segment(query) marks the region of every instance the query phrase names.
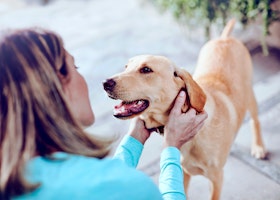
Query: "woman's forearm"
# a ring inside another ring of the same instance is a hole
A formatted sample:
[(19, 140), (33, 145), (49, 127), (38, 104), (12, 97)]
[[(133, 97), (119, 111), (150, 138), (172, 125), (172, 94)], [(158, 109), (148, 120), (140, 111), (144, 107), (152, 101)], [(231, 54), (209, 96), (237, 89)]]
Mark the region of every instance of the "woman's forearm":
[(182, 168), (180, 162), (180, 152), (177, 148), (173, 147), (168, 147), (163, 150), (161, 157), (160, 166), (161, 170), (159, 180), (159, 188), (161, 192), (163, 199), (168, 200), (182, 200), (186, 200), (186, 196), (184, 192), (183, 177), (183, 173)]
[(126, 135), (122, 140), (117, 149), (115, 153), (114, 158), (120, 159), (121, 160), (127, 164), (129, 166), (136, 168), (138, 164), (138, 162), (142, 153), (143, 148), (143, 144), (134, 138), (128, 135)]

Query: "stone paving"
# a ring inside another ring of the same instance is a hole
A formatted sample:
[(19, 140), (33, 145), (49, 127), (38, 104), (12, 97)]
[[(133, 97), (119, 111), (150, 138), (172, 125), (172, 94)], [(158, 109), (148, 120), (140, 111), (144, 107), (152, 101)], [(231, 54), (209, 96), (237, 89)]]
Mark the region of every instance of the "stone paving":
[[(128, 58), (140, 54), (157, 54), (167, 56), (179, 66), (193, 72), (199, 50), (204, 42), (199, 31), (193, 33), (191, 37), (186, 38), (180, 26), (167, 14), (162, 15), (155, 8), (141, 0), (105, 0), (101, 1), (95, 0), (53, 0), (44, 6), (34, 0), (0, 0), (0, 28), (17, 28), (35, 26), (40, 26), (54, 30), (63, 37), (66, 47), (74, 56), (80, 72), (85, 77), (90, 89), (90, 95), (97, 122), (89, 130), (95, 134), (110, 138), (117, 136), (120, 140), (128, 129), (129, 121), (116, 120), (112, 115), (112, 109), (115, 102), (107, 97), (102, 88), (102, 81), (112, 75), (123, 70)], [(251, 136), (247, 117), (239, 132), (225, 167), (225, 173), (222, 199), (229, 200), (258, 200), (263, 199), (280, 200), (280, 136), (279, 132), (280, 126), (279, 112), (280, 108), (280, 50), (272, 49), (269, 57), (264, 57), (259, 50), (252, 51), (253, 61), (255, 68), (254, 77), (254, 88), (259, 105), (260, 117), (265, 144), (269, 154), (267, 160), (259, 161), (252, 158), (249, 154)], [(157, 183), (159, 172), (159, 155), (161, 151), (161, 137), (154, 133), (147, 143), (138, 168), (148, 174)], [(192, 179), (190, 186), (189, 199), (193, 200), (208, 199), (208, 183), (203, 177), (197, 176)], [(26, 1), (33, 4), (26, 5)]]

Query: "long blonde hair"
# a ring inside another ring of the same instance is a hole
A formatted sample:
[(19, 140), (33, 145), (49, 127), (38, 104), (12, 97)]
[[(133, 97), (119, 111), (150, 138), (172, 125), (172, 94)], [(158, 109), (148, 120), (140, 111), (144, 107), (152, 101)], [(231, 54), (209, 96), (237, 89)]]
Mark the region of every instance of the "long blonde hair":
[(53, 152), (58, 151), (102, 158), (108, 153), (110, 142), (103, 142), (90, 136), (83, 129), (73, 116), (70, 110), (62, 90), (62, 86), (57, 75), (57, 71), (62, 65), (61, 73), (66, 76), (68, 72), (65, 62), (65, 52), (61, 38), (53, 32), (38, 28), (30, 28), (21, 30), (7, 31), (0, 33), (0, 87), (1, 89), (0, 104), (0, 189), (2, 198), (7, 198), (14, 195), (19, 195), (32, 190), (38, 186), (27, 182), (24, 177), (24, 167), (29, 160), (36, 155), (43, 156), (50, 156)]

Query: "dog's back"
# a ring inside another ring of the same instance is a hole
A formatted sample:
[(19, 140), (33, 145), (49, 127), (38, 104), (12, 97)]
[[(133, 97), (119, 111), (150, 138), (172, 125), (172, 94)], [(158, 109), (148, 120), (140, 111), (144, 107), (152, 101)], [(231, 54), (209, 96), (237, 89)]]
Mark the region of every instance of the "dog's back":
[[(248, 104), (248, 92), (252, 87), (252, 63), (250, 55), (246, 47), (238, 40), (230, 36), (230, 34), (233, 28), (235, 21), (231, 20), (224, 29), (219, 39), (210, 41), (203, 47), (200, 53), (196, 69), (193, 77), (205, 91), (212, 95), (217, 92), (222, 93), (228, 97), (235, 108), (238, 126), (243, 120)], [(239, 126), (235, 128), (239, 129)]]

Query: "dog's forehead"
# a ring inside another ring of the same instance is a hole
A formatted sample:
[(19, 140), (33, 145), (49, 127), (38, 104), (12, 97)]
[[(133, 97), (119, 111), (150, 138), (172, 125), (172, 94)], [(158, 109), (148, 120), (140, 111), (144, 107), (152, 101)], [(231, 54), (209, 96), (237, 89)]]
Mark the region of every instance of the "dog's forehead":
[(152, 67), (154, 66), (167, 67), (173, 69), (174, 67), (173, 63), (167, 58), (163, 56), (149, 55), (138, 55), (140, 56), (136, 56), (130, 59), (129, 60), (127, 66), (128, 68), (133, 67), (131, 68), (146, 66)]

